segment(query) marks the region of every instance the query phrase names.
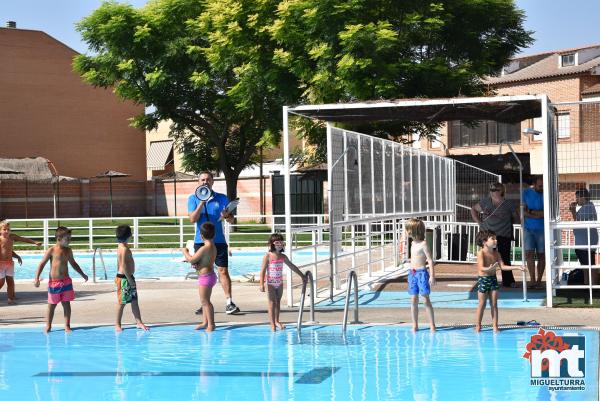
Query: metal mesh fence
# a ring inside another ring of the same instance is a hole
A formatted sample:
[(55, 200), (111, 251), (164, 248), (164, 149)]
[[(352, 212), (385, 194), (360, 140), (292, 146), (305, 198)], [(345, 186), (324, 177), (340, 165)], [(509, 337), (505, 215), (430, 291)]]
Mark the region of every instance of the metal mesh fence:
[(330, 141), (332, 149), (330, 157), (330, 195), (334, 222), (384, 215), (394, 215), (410, 217), (436, 214), (455, 215), (456, 221), (470, 221), (470, 207), (488, 192), (490, 184), (499, 180), (499, 176), (464, 163), (432, 154), (395, 142), (337, 128), (331, 128)]
[(448, 190), (455, 185), (454, 179), (455, 161), (431, 154), (391, 141), (337, 128), (331, 128), (330, 141), (331, 146), (330, 159), (330, 198), (334, 222), (384, 215), (398, 215), (409, 216), (439, 214), (454, 214), (455, 194)]
[[(544, 177), (548, 180), (549, 193), (545, 197), (550, 217), (549, 245), (551, 254), (549, 259), (550, 273), (546, 276), (551, 280), (554, 297), (575, 296), (579, 295), (588, 299), (592, 304), (595, 290), (600, 289), (598, 257), (598, 230), (600, 226), (597, 209), (600, 204), (600, 125), (600, 101), (584, 101), (579, 102), (557, 103), (550, 105), (548, 113), (548, 132), (546, 152), (539, 150), (541, 157), (537, 158), (540, 164), (546, 161), (549, 174)], [(532, 165), (532, 169), (543, 170), (544, 165), (538, 166)], [(532, 141), (534, 147), (536, 141)]]

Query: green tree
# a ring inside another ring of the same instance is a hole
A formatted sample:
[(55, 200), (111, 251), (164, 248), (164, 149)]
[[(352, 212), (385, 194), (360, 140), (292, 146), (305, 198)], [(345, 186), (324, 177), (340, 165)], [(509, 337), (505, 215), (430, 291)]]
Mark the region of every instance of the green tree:
[[(92, 53), (78, 56), (74, 61), (75, 70), (92, 85), (113, 89), (118, 96), (152, 107), (150, 111), (133, 119), (133, 125), (152, 130), (160, 120), (172, 120), (171, 132), (186, 155), (186, 161), (192, 170), (208, 168), (222, 171), (226, 179), (228, 197), (235, 198), (237, 180), (242, 170), (254, 162), (253, 157), (266, 134), (278, 138), (281, 127), (281, 106), (287, 104), (369, 100), (389, 98), (442, 97), (483, 94), (482, 76), (496, 72), (518, 49), (531, 42), (531, 34), (523, 29), (523, 15), (510, 0), (451, 0), (439, 1), (409, 0), (153, 0), (140, 9), (108, 1), (77, 25)], [(369, 127), (351, 127), (401, 141), (401, 135), (418, 129), (427, 134), (433, 127), (425, 125), (380, 123)], [(297, 124), (319, 151), (324, 151), (322, 131), (303, 121)]]
[(275, 64), (273, 56), (276, 50), (267, 27), (271, 26), (276, 14), (277, 2), (250, 0), (155, 0), (138, 9), (114, 2), (106, 2), (76, 26), (92, 53), (77, 56), (73, 67), (91, 85), (113, 89), (120, 97), (150, 106), (145, 114), (133, 117), (133, 125), (143, 129), (154, 129), (161, 120), (171, 120), (171, 135), (177, 139), (178, 146), (184, 150), (187, 165), (192, 170), (212, 169), (223, 172), (227, 185), (227, 196), (235, 199), (238, 176), (243, 169), (254, 162), (253, 157), (265, 135), (281, 132), (281, 106), (297, 101), (300, 92), (296, 80), (286, 67)]
[[(276, 21), (271, 28), (272, 36), (280, 45), (276, 55), (280, 64), (289, 68), (299, 78), (303, 99), (311, 103), (332, 103), (340, 101), (356, 101), (407, 98), (427, 98), (482, 95), (487, 91), (481, 78), (494, 74), (521, 48), (532, 42), (531, 33), (523, 29), (524, 13), (516, 8), (512, 0), (412, 0), (408, 1), (388, 0), (287, 0), (279, 4)], [(367, 126), (348, 126), (353, 129), (402, 141), (402, 136), (417, 131), (430, 136), (437, 125), (404, 122), (371, 124)], [(324, 136), (315, 129), (307, 131), (309, 141), (320, 143), (317, 149), (324, 149)]]

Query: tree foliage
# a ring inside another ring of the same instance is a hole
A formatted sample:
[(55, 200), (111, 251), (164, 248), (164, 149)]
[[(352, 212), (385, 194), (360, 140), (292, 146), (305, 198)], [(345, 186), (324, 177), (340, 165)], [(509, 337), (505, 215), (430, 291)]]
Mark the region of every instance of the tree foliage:
[[(108, 1), (77, 25), (92, 53), (76, 57), (75, 68), (87, 82), (100, 87), (112, 87), (121, 98), (152, 106), (151, 112), (135, 117), (133, 123), (142, 129), (153, 129), (162, 120), (172, 120), (172, 133), (184, 151), (187, 165), (223, 171), (227, 181), (228, 195), (235, 198), (237, 179), (243, 168), (253, 163), (253, 156), (265, 137), (277, 143), (281, 126), (281, 106), (302, 103), (323, 103), (398, 98), (445, 97), (482, 94), (485, 90), (481, 77), (498, 71), (509, 57), (531, 41), (530, 33), (523, 29), (523, 13), (509, 0), (410, 0), (152, 0), (140, 9)], [(420, 129), (429, 132), (435, 127), (382, 123), (359, 129), (386, 137), (396, 137)], [(311, 143), (322, 144), (323, 136), (317, 126), (302, 121), (299, 125)]]
[(79, 56), (74, 61), (75, 70), (88, 82), (99, 87), (113, 87), (116, 94), (125, 99), (152, 106), (151, 111), (135, 117), (132, 124), (143, 129), (154, 129), (161, 120), (172, 120), (171, 132), (187, 155), (186, 161), (196, 166), (195, 170), (209, 168), (223, 172), (227, 183), (228, 196), (235, 199), (237, 179), (241, 171), (253, 162), (256, 146), (268, 132), (279, 133), (281, 128), (281, 106), (297, 101), (299, 92), (294, 78), (288, 69), (273, 63), (274, 43), (266, 27), (270, 26), (276, 13), (277, 2), (249, 0), (153, 0), (140, 9), (114, 2), (104, 3), (76, 26), (93, 53)]
[[(498, 72), (511, 56), (532, 41), (531, 34), (523, 28), (524, 15), (511, 0), (447, 0), (443, 1), (419, 0), (404, 1), (388, 0), (287, 0), (279, 4), (278, 17), (271, 29), (273, 38), (279, 42), (278, 59), (281, 64), (291, 69), (298, 78), (303, 91), (302, 98), (309, 103), (333, 103), (341, 101), (357, 101), (406, 98), (432, 98), (481, 95), (487, 91), (481, 78)], [(425, 135), (432, 135), (438, 126), (406, 123), (382, 123), (348, 127), (357, 130), (402, 141), (405, 135), (418, 131)], [(325, 149), (323, 135), (308, 131), (309, 141), (321, 141), (316, 150)]]

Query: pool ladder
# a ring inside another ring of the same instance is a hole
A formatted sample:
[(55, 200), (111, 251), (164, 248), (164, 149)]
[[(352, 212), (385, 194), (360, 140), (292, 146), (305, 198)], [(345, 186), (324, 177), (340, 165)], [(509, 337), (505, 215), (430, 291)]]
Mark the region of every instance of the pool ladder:
[(348, 312), (350, 300), (350, 293), (353, 285), (354, 289), (354, 321), (351, 323), (356, 324), (361, 323), (359, 320), (358, 283), (356, 272), (353, 269), (348, 275), (346, 296), (345, 300), (344, 313), (342, 325), (342, 332), (345, 336), (348, 317)]
[(96, 254), (98, 254), (101, 263), (104, 271), (104, 280), (107, 280), (107, 273), (105, 263), (103, 256), (103, 252), (102, 248), (98, 247), (94, 249), (92, 265), (93, 277), (93, 282), (96, 283)]
[(314, 283), (312, 274), (310, 270), (305, 272), (305, 279), (302, 286), (302, 290), (300, 300), (299, 312), (298, 316), (297, 325), (298, 334), (300, 334), (302, 327), (302, 319), (304, 308), (304, 304), (307, 284), (311, 283), (310, 284), (310, 320), (306, 323), (313, 324), (318, 323), (315, 321), (314, 298)]

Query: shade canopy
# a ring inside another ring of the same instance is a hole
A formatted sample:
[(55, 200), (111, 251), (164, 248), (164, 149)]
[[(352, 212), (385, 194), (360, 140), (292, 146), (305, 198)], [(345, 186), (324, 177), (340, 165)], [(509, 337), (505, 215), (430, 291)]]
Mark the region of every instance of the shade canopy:
[(57, 174), (50, 166), (51, 162), (43, 157), (38, 157), (34, 158), (0, 158), (0, 179), (7, 180), (19, 180), (31, 182), (49, 183), (52, 182), (70, 180), (76, 180), (76, 178), (55, 175)]
[(175, 181), (173, 180), (181, 181), (185, 181), (196, 180), (198, 176), (194, 175), (185, 173), (177, 171), (178, 172), (171, 172), (156, 176), (152, 177), (153, 179), (163, 181)]
[(96, 175), (96, 178), (110, 178), (127, 177), (131, 175), (129, 174), (111, 170), (110, 170), (103, 172)]
[(5, 175), (14, 174), (16, 175), (21, 174), (25, 174), (21, 171), (15, 170), (8, 167), (5, 167), (0, 165), (0, 175)]
[(391, 100), (372, 101), (356, 103), (309, 105), (298, 106), (287, 108), (290, 113), (329, 122), (354, 122), (381, 121), (409, 121), (425, 123), (436, 123), (454, 120), (490, 120), (508, 123), (516, 123), (527, 119), (541, 117), (541, 104), (539, 96), (529, 95), (523, 96), (509, 96), (473, 98), (431, 99)]

